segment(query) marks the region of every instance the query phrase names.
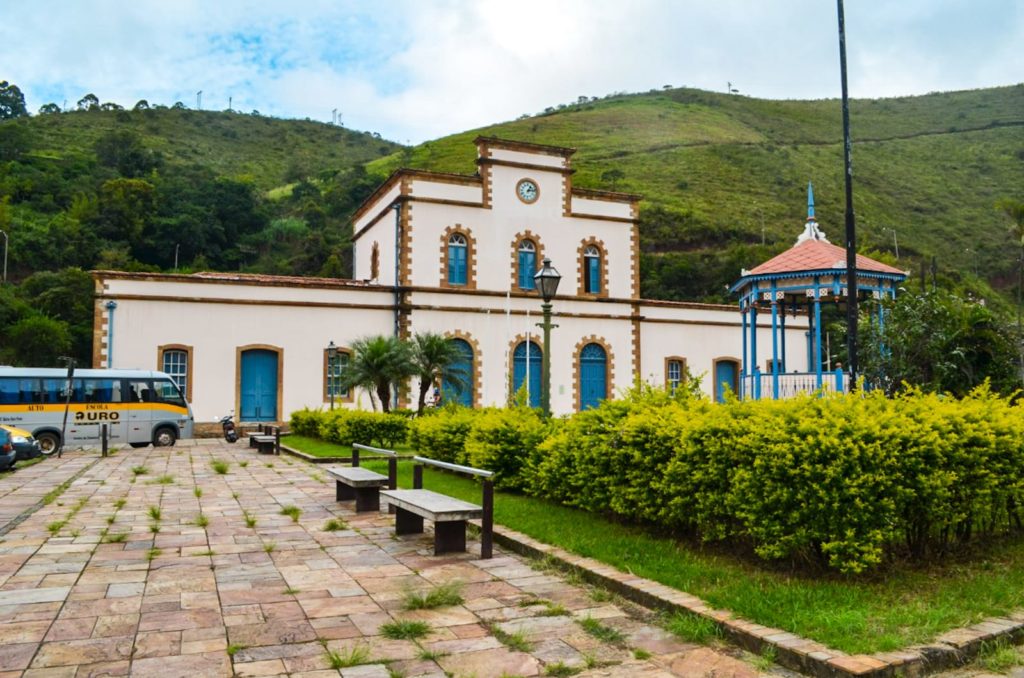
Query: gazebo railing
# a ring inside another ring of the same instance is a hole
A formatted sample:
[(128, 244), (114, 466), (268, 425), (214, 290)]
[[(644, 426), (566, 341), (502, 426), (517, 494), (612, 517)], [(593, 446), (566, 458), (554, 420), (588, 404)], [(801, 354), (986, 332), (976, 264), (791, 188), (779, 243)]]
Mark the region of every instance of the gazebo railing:
[[(747, 375), (741, 379), (742, 387), (742, 398), (747, 399), (780, 399), (792, 397), (804, 393), (812, 393), (819, 389), (816, 372), (790, 372), (778, 374), (778, 393), (775, 389), (775, 376), (769, 372), (759, 372), (753, 375)], [(826, 392), (833, 392), (844, 393), (848, 388), (848, 380), (842, 369), (829, 372), (822, 372), (822, 378), (821, 389)]]

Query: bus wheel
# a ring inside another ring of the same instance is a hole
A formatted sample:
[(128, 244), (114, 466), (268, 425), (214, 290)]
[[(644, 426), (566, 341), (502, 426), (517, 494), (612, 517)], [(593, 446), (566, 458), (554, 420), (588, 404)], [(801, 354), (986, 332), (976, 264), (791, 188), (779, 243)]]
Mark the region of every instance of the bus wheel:
[(60, 445), (60, 438), (57, 434), (50, 432), (44, 432), (36, 436), (42, 454), (47, 456), (51, 455), (59, 449)]
[(154, 447), (172, 446), (176, 443), (177, 436), (174, 430), (168, 427), (162, 427), (155, 431), (153, 443)]

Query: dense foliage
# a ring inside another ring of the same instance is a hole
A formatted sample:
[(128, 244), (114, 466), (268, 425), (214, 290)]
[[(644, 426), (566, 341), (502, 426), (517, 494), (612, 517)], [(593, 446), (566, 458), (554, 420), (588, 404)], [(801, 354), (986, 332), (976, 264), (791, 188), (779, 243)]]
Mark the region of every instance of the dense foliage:
[[(910, 389), (891, 399), (880, 391), (827, 397), (808, 395), (782, 401), (734, 401), (719, 405), (684, 391), (671, 396), (661, 389), (639, 386), (626, 396), (558, 422), (545, 422), (530, 408), (471, 410), (450, 406), (411, 421), (410, 442), (420, 455), (492, 469), (498, 485), (576, 507), (752, 550), (760, 558), (857, 574), (879, 569), (896, 558), (926, 559), (996, 537), (1024, 532), (1024, 407), (981, 386), (961, 399)], [(296, 432), (315, 429), (311, 423), (300, 426), (299, 416), (324, 420), (324, 414), (297, 413), (292, 420)], [(335, 435), (321, 422), (322, 435)]]
[(341, 409), (326, 411), (305, 409), (291, 413), (290, 428), (296, 434), (320, 439), (340, 445), (348, 446), (354, 443), (390, 447), (404, 442), (407, 438), (409, 419), (401, 414), (369, 412), (356, 410)]

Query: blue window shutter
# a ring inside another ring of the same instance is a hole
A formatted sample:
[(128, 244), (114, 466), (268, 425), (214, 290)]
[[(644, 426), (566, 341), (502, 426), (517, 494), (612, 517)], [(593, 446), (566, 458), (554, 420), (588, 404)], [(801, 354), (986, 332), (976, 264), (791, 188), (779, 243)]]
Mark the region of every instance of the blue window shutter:
[(535, 288), (534, 278), (533, 277), (536, 271), (536, 256), (535, 252), (529, 251), (520, 251), (518, 254), (518, 286), (522, 289), (531, 290)]
[(465, 285), (467, 282), (467, 247), (463, 246), (449, 245), (449, 261), (448, 280), (449, 284), (458, 285)]

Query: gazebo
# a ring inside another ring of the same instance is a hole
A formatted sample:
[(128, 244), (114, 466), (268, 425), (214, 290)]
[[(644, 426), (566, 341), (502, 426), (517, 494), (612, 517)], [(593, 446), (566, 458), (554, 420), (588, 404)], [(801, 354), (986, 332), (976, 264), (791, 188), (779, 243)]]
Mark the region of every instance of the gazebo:
[[(817, 224), (814, 211), (813, 187), (808, 183), (808, 212), (805, 226), (794, 246), (750, 271), (744, 270), (730, 291), (739, 295), (743, 334), (743, 353), (740, 394), (744, 398), (770, 397), (776, 399), (821, 389), (834, 389), (840, 392), (850, 388), (840, 367), (831, 373), (823, 372), (821, 312), (823, 304), (831, 302), (845, 307), (847, 271), (846, 250), (829, 242)], [(856, 276), (858, 299), (895, 298), (897, 288), (907, 277), (908, 273), (858, 253), (856, 257)], [(790, 370), (785, 361), (785, 319), (787, 314), (807, 313), (809, 321), (807, 371)], [(759, 356), (756, 329), (759, 313), (771, 313), (771, 354), (767, 357), (770, 369), (762, 373), (758, 363)], [(884, 323), (882, 304), (876, 304), (877, 322)]]

